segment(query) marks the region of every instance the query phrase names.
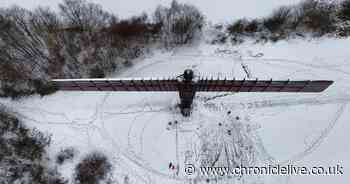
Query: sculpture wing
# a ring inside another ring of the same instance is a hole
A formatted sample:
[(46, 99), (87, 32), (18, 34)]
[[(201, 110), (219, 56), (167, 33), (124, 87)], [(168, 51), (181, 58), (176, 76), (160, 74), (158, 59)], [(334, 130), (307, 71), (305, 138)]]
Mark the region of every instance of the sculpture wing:
[(141, 80), (143, 79), (135, 80), (113, 79), (60, 79), (58, 80), (52, 80), (52, 82), (59, 90), (70, 91), (177, 91), (178, 82), (176, 79), (160, 80)]
[(203, 79), (196, 82), (196, 87), (197, 91), (219, 92), (279, 92), (305, 92), (303, 93), (321, 92), (328, 88), (334, 81), (289, 81), (291, 80), (285, 81), (261, 80), (207, 80)]

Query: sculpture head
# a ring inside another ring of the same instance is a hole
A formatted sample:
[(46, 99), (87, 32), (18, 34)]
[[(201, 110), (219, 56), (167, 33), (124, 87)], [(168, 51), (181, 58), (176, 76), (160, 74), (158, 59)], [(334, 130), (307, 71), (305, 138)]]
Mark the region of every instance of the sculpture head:
[(183, 76), (185, 81), (188, 82), (192, 81), (194, 77), (194, 73), (193, 70), (189, 69), (187, 69), (184, 71), (184, 75)]

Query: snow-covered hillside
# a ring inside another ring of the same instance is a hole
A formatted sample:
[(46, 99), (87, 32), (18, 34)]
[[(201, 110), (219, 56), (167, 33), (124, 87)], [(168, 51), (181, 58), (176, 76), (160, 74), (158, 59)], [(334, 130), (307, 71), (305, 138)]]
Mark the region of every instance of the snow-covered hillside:
[[(166, 77), (180, 75), (184, 69), (192, 68), (197, 75), (214, 77), (245, 78), (249, 72), (250, 78), (269, 79), (335, 80), (335, 84), (321, 94), (286, 94), (272, 93), (268, 94), (252, 93), (227, 94), (223, 97), (211, 98), (221, 94), (211, 93), (200, 93), (196, 96), (192, 117), (183, 118), (176, 106), (179, 99), (176, 93), (61, 92), (42, 98), (36, 96), (18, 101), (2, 100), (0, 101), (21, 114), (20, 116), (27, 124), (40, 130), (52, 134), (53, 141), (49, 151), (53, 158), (63, 148), (71, 146), (76, 147), (79, 152), (73, 163), (67, 163), (59, 168), (67, 179), (72, 177), (75, 165), (83, 156), (91, 151), (98, 150), (107, 154), (114, 166), (113, 176), (120, 183), (190, 183), (184, 172), (185, 163), (197, 164), (210, 156), (220, 144), (232, 145), (230, 152), (239, 151), (243, 154), (238, 160), (252, 165), (265, 163), (274, 164), (286, 164), (291, 163), (302, 166), (332, 166), (340, 163), (344, 168), (345, 176), (263, 176), (259, 177), (247, 176), (240, 178), (219, 180), (224, 183), (346, 183), (350, 175), (346, 173), (350, 169), (348, 134), (350, 117), (348, 104), (350, 100), (349, 84), (350, 80), (350, 54), (347, 49), (350, 40), (323, 39), (309, 42), (297, 40), (273, 44), (257, 45), (247, 43), (238, 46), (220, 45), (209, 45), (203, 42), (191, 47), (178, 49), (170, 52), (158, 50), (151, 55), (139, 60), (134, 66), (123, 73), (114, 77)], [(168, 168), (170, 161), (179, 167), (178, 174)], [(202, 150), (204, 145), (209, 145), (210, 152)], [(227, 134), (228, 129), (234, 133)], [(241, 142), (231, 141), (237, 139)]]

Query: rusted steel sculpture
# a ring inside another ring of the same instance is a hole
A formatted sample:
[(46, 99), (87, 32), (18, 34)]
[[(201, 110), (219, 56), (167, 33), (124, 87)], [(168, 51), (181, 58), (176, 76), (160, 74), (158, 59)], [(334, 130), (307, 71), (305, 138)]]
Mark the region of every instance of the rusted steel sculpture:
[(183, 75), (180, 77), (171, 79), (153, 80), (145, 80), (141, 79), (137, 80), (121, 79), (60, 79), (51, 81), (59, 90), (72, 91), (128, 91), (151, 92), (179, 92), (180, 102), (179, 106), (183, 115), (188, 116), (190, 115), (192, 103), (196, 92), (281, 92), (304, 93), (316, 93), (321, 92), (328, 88), (334, 81), (319, 80), (317, 81), (289, 81), (291, 80), (283, 81), (263, 80), (234, 80), (207, 79), (201, 78), (195, 80), (194, 72), (189, 69), (184, 71)]

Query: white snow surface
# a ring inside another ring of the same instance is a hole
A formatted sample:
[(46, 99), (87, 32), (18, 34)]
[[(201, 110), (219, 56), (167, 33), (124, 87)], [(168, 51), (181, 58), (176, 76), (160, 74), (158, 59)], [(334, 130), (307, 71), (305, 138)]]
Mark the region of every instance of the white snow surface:
[[(233, 78), (243, 78), (247, 75), (242, 66), (247, 66), (253, 78), (283, 80), (287, 79), (298, 80), (335, 80), (334, 84), (324, 92), (315, 94), (271, 93), (236, 93), (208, 101), (204, 100), (223, 93), (197, 93), (192, 114), (189, 118), (182, 117), (176, 105), (179, 101), (177, 93), (95, 92), (59, 92), (43, 98), (36, 96), (17, 101), (0, 99), (2, 103), (18, 112), (27, 125), (52, 134), (52, 144), (48, 150), (52, 158), (63, 148), (73, 146), (80, 152), (73, 162), (58, 166), (64, 177), (73, 178), (75, 166), (83, 156), (92, 151), (101, 151), (108, 156), (114, 167), (113, 173), (114, 179), (121, 183), (128, 177), (129, 182), (137, 184), (191, 183), (183, 171), (186, 163), (197, 165), (200, 159), (206, 155), (200, 150), (203, 145), (209, 145), (211, 150), (218, 145), (225, 143), (234, 151), (241, 151), (243, 157), (240, 161), (250, 164), (292, 164), (302, 166), (332, 166), (340, 163), (344, 168), (345, 175), (341, 176), (245, 176), (241, 179), (235, 178), (221, 180), (217, 183), (289, 183), (293, 184), (314, 183), (346, 183), (350, 178), (350, 158), (349, 129), (350, 111), (347, 105), (350, 101), (350, 63), (349, 40), (322, 39), (315, 41), (294, 40), (262, 45), (247, 43), (238, 46), (222, 45), (209, 45), (203, 42), (196, 45), (170, 51), (157, 50), (151, 55), (137, 61), (134, 66), (121, 73), (111, 77), (143, 78), (147, 77), (158, 78), (180, 75), (185, 69), (192, 68), (196, 75)], [(168, 169), (169, 162), (180, 165), (179, 175)], [(241, 140), (240, 144), (232, 142), (232, 138)], [(227, 130), (232, 130), (232, 136), (227, 134)], [(197, 183), (206, 183), (203, 179)], [(241, 120), (234, 120), (237, 115)], [(229, 116), (228, 111), (232, 112)]]

